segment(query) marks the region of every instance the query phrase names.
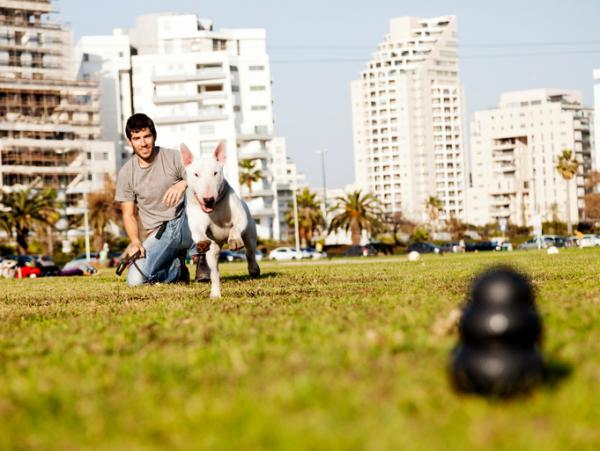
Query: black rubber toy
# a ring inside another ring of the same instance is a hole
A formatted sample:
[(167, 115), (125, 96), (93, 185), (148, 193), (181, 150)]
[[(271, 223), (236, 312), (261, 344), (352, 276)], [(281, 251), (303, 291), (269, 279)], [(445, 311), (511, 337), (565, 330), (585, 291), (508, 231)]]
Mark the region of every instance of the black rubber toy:
[(525, 277), (512, 269), (504, 268), (497, 268), (488, 271), (476, 278), (471, 287), (469, 300), (465, 304), (459, 325), (460, 342), (452, 352), (449, 370), (451, 381), (455, 388), (461, 392), (502, 397), (511, 396), (528, 391), (542, 380), (544, 365), (540, 350), (542, 334), (542, 326), (540, 317), (535, 305), (534, 294), (530, 283)]

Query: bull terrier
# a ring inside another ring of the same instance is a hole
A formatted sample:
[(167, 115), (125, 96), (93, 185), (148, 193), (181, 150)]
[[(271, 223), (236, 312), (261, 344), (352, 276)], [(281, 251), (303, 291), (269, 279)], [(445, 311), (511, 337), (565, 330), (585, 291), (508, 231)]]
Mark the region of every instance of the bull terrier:
[(186, 211), (192, 238), (199, 252), (206, 252), (206, 262), (210, 271), (211, 292), (210, 298), (221, 298), (220, 275), (218, 269), (218, 260), (222, 244), (226, 242), (231, 250), (238, 250), (245, 246), (249, 275), (254, 278), (260, 276), (260, 269), (256, 260), (256, 250), (257, 238), (256, 225), (245, 202), (238, 196), (228, 183), (223, 174), (223, 168), (226, 158), (225, 141), (220, 141), (212, 155), (196, 159), (185, 144), (181, 145), (180, 152), (187, 176), (187, 192)]

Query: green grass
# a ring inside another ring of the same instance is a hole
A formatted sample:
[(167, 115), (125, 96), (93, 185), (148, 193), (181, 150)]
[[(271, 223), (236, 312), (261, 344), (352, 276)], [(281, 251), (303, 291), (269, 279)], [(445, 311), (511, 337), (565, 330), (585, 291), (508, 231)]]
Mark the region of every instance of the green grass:
[[(213, 450), (294, 449), (334, 450), (463, 449), (537, 450), (600, 449), (600, 250), (570, 250), (553, 257), (536, 251), (526, 253), (429, 256), (414, 264), (402, 257), (351, 260), (347, 263), (327, 262), (305, 265), (262, 262), (263, 278), (248, 280), (242, 264), (222, 264), (223, 300), (209, 300), (206, 285), (145, 287), (129, 289), (108, 270), (95, 277), (70, 279), (0, 280), (0, 449), (209, 449)], [(457, 395), (449, 389), (445, 372), (448, 355), (457, 338), (455, 333), (438, 334), (433, 325), (462, 303), (472, 275), (493, 263), (512, 263), (533, 278), (545, 324), (544, 352), (556, 369), (569, 374), (523, 398), (504, 402)]]

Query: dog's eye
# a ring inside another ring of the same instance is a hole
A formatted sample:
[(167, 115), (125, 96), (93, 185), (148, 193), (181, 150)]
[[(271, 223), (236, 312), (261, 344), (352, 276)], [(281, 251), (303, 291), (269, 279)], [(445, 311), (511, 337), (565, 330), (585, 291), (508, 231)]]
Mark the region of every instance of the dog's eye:
[(197, 179), (198, 178), (200, 177), (198, 173), (194, 173), (194, 175)]
[(215, 171), (214, 174), (214, 176), (217, 176), (218, 172)]

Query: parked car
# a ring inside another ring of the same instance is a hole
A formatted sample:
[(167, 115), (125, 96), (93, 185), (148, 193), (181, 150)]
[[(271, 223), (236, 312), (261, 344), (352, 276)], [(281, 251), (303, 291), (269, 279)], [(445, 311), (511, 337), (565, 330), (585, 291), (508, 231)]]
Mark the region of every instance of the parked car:
[(407, 249), (408, 253), (415, 251), (421, 254), (426, 253), (435, 253), (437, 254), (442, 253), (442, 249), (438, 246), (432, 243), (424, 242), (416, 242), (409, 245)]
[(557, 235), (542, 235), (539, 239), (540, 241), (538, 245), (538, 238), (534, 237), (525, 242), (520, 244), (518, 247), (519, 250), (537, 249), (539, 248), (546, 249), (552, 246), (559, 247), (567, 247), (569, 244), (568, 238)]
[[(78, 255), (73, 259), (64, 265), (63, 270), (67, 270), (79, 267), (83, 264), (89, 265), (91, 263), (96, 264), (100, 262), (99, 256), (99, 252), (90, 252), (90, 260), (88, 261), (84, 252)], [(120, 260), (121, 253), (117, 252), (109, 252), (107, 259), (107, 266), (112, 267), (117, 266)]]
[(245, 255), (242, 256), (242, 253), (225, 249), (220, 251), (218, 262), (226, 262), (241, 261), (245, 259)]
[(367, 246), (372, 246), (378, 253), (379, 254), (388, 255), (392, 255), (393, 254), (394, 246), (392, 245), (377, 241), (372, 241), (368, 243), (367, 242)]
[(297, 252), (294, 248), (288, 247), (280, 247), (272, 250), (269, 254), (269, 260), (285, 261), (288, 260), (297, 260), (302, 259), (302, 252)]
[(598, 245), (598, 242), (595, 235), (587, 234), (582, 236), (579, 241), (579, 247), (584, 248), (590, 247), (594, 247)]
[(26, 267), (39, 269), (39, 275), (37, 271), (36, 274), (43, 277), (48, 276), (55, 276), (60, 273), (60, 269), (54, 262), (50, 256), (32, 255), (6, 255), (1, 258), (5, 260), (12, 260), (17, 262), (17, 267), (22, 268)]
[(308, 248), (301, 248), (301, 253), (302, 251), (303, 258), (315, 259), (326, 258), (328, 253), (324, 252), (320, 252), (315, 249), (311, 247), (306, 247)]
[(371, 244), (365, 245), (354, 245), (349, 248), (344, 252), (344, 256), (376, 256), (378, 253), (377, 249)]
[[(228, 261), (246, 260), (246, 251), (244, 250), (240, 250), (238, 251), (226, 251), (231, 253), (230, 257), (234, 258), (232, 259), (234, 260), (228, 259)], [(255, 257), (257, 261), (261, 261), (263, 259), (264, 255), (261, 251), (257, 249), (255, 252)], [(225, 250), (224, 250), (220, 252), (225, 252)]]

